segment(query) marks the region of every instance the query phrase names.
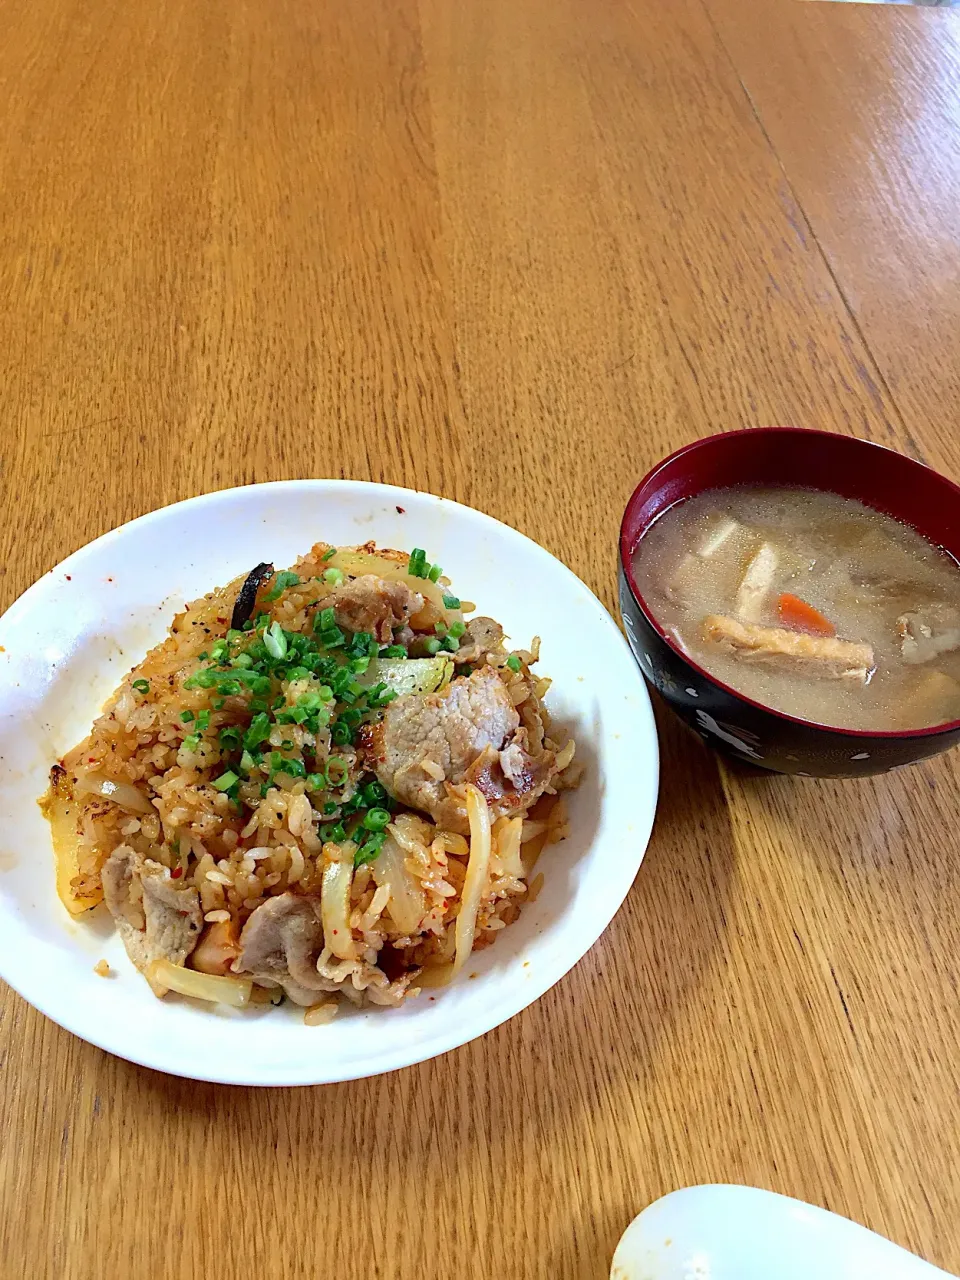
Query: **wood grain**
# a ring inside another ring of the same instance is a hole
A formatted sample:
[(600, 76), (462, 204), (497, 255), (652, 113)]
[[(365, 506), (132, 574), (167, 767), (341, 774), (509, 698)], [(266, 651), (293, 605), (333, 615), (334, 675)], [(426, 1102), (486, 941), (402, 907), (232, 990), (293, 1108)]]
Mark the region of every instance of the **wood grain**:
[[(190, 0), (2, 0), (0, 10), (0, 348), (5, 429), (0, 435), (0, 593), (5, 604), (69, 551), (133, 515), (207, 489), (280, 477), (342, 475), (416, 485), (474, 504), (523, 529), (572, 566), (612, 608), (618, 515), (635, 481), (660, 454), (701, 433), (765, 421), (827, 426), (899, 445), (960, 471), (946, 428), (921, 419), (902, 369), (927, 358), (917, 333), (867, 323), (756, 98), (746, 92), (751, 5), (557, 0), (244, 1), (221, 7)], [(7, 990), (1, 998), (0, 1274), (84, 1280), (105, 1275), (241, 1277), (606, 1276), (616, 1238), (639, 1208), (675, 1186), (720, 1179), (771, 1187), (842, 1210), (946, 1266), (960, 1268), (955, 956), (960, 942), (954, 758), (858, 785), (790, 782), (730, 772), (662, 715), (663, 799), (648, 857), (625, 907), (591, 954), (539, 1004), (474, 1045), (389, 1077), (313, 1090), (245, 1091), (172, 1080), (112, 1059), (58, 1030)], [(791, 40), (806, 26), (840, 51), (822, 74), (839, 89), (852, 53), (836, 8), (808, 5), (774, 31), (784, 76), (822, 73)], [(922, 39), (904, 27), (900, 63), (948, 78), (955, 49)], [(942, 353), (958, 355), (949, 298), (927, 290)], [(789, 136), (822, 127), (800, 108)], [(870, 235), (892, 255), (881, 219)]]

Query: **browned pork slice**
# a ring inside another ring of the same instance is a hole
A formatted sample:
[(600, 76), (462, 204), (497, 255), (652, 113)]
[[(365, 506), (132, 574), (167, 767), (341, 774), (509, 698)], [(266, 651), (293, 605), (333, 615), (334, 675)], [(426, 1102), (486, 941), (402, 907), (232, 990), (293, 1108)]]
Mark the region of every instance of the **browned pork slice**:
[(252, 912), (241, 931), (239, 956), (232, 967), (235, 973), (252, 975), (255, 979), (282, 987), (295, 1003), (307, 1006), (317, 1003), (317, 992), (336, 989), (334, 985), (319, 976), (316, 963), (324, 944), (319, 900), (287, 892), (264, 902)]
[(334, 608), (338, 625), (349, 632), (367, 632), (373, 634), (380, 643), (390, 643), (395, 629), (401, 629), (423, 606), (423, 597), (402, 583), (388, 581), (374, 575), (364, 575), (344, 583), (321, 602), (323, 608)]
[(426, 813), (446, 829), (469, 834), (462, 784), (474, 783), (486, 797), (495, 817), (529, 805), (548, 785), (554, 769), (554, 754), (541, 746), (533, 755), (527, 727), (520, 728), (520, 717), (498, 672), (489, 666), (451, 682), (444, 692), (430, 695), (408, 694), (388, 705), (382, 723), (373, 730), (368, 756), (381, 782), (398, 800)]
[[(195, 947), (202, 929), (202, 916), (197, 889), (178, 886), (165, 866), (148, 859), (127, 846), (119, 846), (104, 865), (101, 874), (105, 901), (116, 922), (118, 931), (131, 961), (144, 973), (153, 961), (163, 959), (181, 967)], [(156, 992), (164, 995), (166, 987)]]
[(459, 650), (454, 656), (454, 661), (459, 664), (479, 662), (488, 652), (495, 652), (501, 647), (505, 634), (499, 623), (489, 617), (477, 616), (467, 623), (465, 633), (461, 640)]
[(719, 615), (709, 615), (703, 621), (703, 634), (705, 639), (745, 660), (774, 662), (782, 666), (814, 677), (844, 679), (865, 683), (875, 663), (871, 645), (846, 641), (833, 637), (815, 636), (782, 628), (767, 627)]

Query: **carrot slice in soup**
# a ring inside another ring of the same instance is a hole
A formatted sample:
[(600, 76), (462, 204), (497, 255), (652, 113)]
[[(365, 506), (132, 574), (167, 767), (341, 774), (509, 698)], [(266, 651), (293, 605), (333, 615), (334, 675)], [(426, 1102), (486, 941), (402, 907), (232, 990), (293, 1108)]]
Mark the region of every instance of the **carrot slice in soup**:
[(831, 637), (836, 636), (836, 627), (814, 607), (793, 594), (784, 593), (779, 596), (778, 607), (779, 619), (785, 627), (815, 635)]

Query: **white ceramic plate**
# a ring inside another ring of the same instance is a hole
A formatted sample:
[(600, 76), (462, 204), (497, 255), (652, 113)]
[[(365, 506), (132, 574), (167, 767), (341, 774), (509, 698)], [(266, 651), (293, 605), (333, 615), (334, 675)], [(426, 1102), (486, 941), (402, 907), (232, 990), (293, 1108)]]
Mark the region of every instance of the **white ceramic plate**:
[[(267, 484), (210, 494), (160, 510), (115, 530), (74, 554), (29, 589), (0, 620), (0, 812), (0, 975), (42, 1012), (82, 1038), (134, 1062), (183, 1076), (228, 1083), (267, 1085), (313, 1084), (363, 1077), (428, 1059), (480, 1036), (526, 1007), (560, 979), (597, 940), (628, 892), (644, 854), (655, 811), (658, 775), (657, 739), (646, 688), (618, 628), (594, 596), (570, 571), (529, 539), (481, 513), (431, 495), (366, 483), (314, 480)], [(542, 636), (541, 670), (556, 680), (547, 700), (553, 714), (574, 731), (587, 775), (569, 801), (571, 836), (543, 855), (544, 891), (455, 984), (408, 1002), (400, 1010), (342, 1011), (329, 1026), (304, 1027), (301, 1013), (282, 1007), (233, 1011), (172, 996), (157, 1001), (127, 959), (105, 908), (73, 921), (57, 899), (50, 835), (37, 806), (51, 763), (85, 735), (104, 701), (122, 677), (165, 632), (177, 608), (266, 559), (285, 566), (320, 538), (342, 545), (367, 541), (403, 548), (420, 546), (449, 573), (459, 594), (502, 622), (516, 646)], [(117, 976), (102, 979), (92, 968), (105, 957)]]

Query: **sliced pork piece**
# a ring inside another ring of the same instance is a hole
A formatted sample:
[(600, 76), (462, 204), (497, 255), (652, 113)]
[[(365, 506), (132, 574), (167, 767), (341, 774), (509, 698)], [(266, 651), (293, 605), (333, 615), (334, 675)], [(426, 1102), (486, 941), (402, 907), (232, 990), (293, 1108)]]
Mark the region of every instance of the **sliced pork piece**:
[(336, 985), (319, 976), (316, 963), (323, 948), (323, 933), (319, 900), (287, 892), (264, 902), (251, 913), (240, 934), (240, 953), (233, 966), (233, 973), (250, 975), (256, 980), (280, 986), (295, 1003), (308, 1006), (316, 1003), (316, 992), (335, 990)]
[(770, 543), (763, 543), (749, 563), (737, 592), (735, 610), (737, 616), (746, 621), (755, 622), (761, 617), (766, 600), (772, 585), (779, 560), (778, 551)]
[[(119, 846), (104, 865), (101, 874), (105, 900), (114, 919), (128, 955), (137, 968), (146, 974), (150, 964), (157, 959), (164, 959), (175, 965), (182, 966), (197, 944), (203, 924), (197, 889), (178, 886), (165, 866), (145, 858), (127, 846)], [(151, 983), (157, 995), (164, 995), (167, 988)]]
[(711, 615), (704, 619), (703, 634), (706, 640), (733, 653), (746, 661), (763, 661), (776, 663), (787, 669), (819, 678), (842, 678), (865, 684), (874, 666), (874, 655), (871, 645), (850, 642), (831, 637), (820, 637), (781, 628), (766, 627), (720, 615)]
[(334, 608), (338, 625), (349, 632), (367, 632), (373, 634), (379, 642), (390, 644), (394, 631), (404, 629), (410, 618), (423, 608), (423, 597), (400, 582), (392, 582), (373, 575), (363, 575), (346, 582), (321, 602), (323, 608)]
[(479, 662), (488, 652), (496, 652), (501, 648), (504, 638), (504, 633), (500, 624), (493, 619), (478, 615), (466, 624), (466, 631), (460, 642), (460, 648), (453, 658), (458, 664)]
[[(906, 612), (898, 618), (896, 624), (903, 660), (906, 664), (917, 665), (931, 661), (943, 653), (952, 652), (960, 648), (960, 626), (944, 625), (944, 618), (935, 616), (932, 611), (925, 615), (918, 612)], [(950, 611), (954, 616), (950, 620), (955, 622), (955, 611)]]
[(462, 788), (464, 783), (473, 782), (485, 795), (496, 816), (530, 804), (549, 784), (554, 764), (554, 754), (543, 749), (531, 751), (528, 730), (520, 727), (520, 719), (504, 683), (494, 668), (484, 667), (467, 677), (456, 678), (443, 693), (426, 696), (410, 694), (389, 704), (381, 724), (373, 731), (368, 758), (383, 785), (399, 800), (426, 813), (448, 830), (470, 834)]

